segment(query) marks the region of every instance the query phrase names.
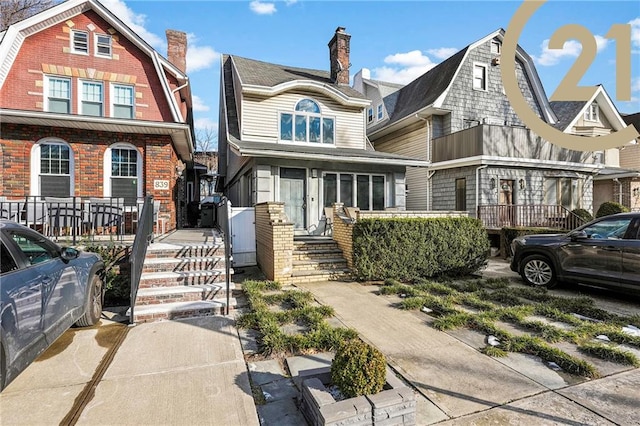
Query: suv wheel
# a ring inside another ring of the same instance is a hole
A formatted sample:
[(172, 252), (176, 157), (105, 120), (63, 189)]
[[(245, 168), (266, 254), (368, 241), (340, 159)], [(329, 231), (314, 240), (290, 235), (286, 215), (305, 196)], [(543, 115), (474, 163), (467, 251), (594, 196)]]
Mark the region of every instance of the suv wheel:
[(552, 288), (557, 284), (555, 272), (552, 264), (547, 257), (540, 255), (532, 255), (525, 258), (520, 264), (520, 275), (527, 284), (534, 286)]

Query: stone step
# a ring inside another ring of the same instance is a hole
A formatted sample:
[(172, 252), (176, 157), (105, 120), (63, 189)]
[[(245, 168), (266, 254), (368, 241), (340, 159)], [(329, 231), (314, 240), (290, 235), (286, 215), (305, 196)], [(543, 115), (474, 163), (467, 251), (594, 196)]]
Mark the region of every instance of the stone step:
[[(135, 303), (136, 307), (146, 305), (167, 303), (193, 301), (216, 300), (226, 300), (226, 283), (213, 284), (186, 286), (158, 287), (140, 288), (138, 291)], [(230, 282), (229, 291), (232, 292), (235, 288), (235, 284)]]
[(329, 271), (336, 270), (341, 270), (346, 269), (347, 265), (346, 260), (342, 257), (336, 257), (332, 258), (312, 260), (294, 260), (292, 263), (294, 271), (317, 270)]
[(218, 256), (211, 257), (184, 257), (174, 258), (162, 257), (146, 258), (143, 265), (143, 272), (196, 271), (201, 270), (224, 269), (224, 257)]
[(283, 283), (290, 284), (324, 281), (339, 280), (349, 280), (349, 275), (351, 271), (347, 268), (328, 271), (329, 270), (303, 270), (293, 271), (292, 276), (290, 277), (277, 280)]
[[(139, 288), (162, 287), (198, 285), (226, 282), (226, 273), (225, 269), (210, 269), (212, 270), (188, 271), (151, 272), (146, 272), (141, 275)], [(229, 272), (233, 275), (233, 269)]]
[(334, 258), (342, 256), (342, 251), (338, 248), (334, 248), (330, 249), (315, 249), (301, 250), (297, 249), (293, 251), (293, 260), (306, 260), (313, 259)]
[[(226, 300), (215, 300), (211, 301), (202, 301), (182, 302), (166, 303), (140, 306), (136, 306), (134, 313), (134, 322), (139, 323), (186, 318), (208, 316), (224, 315), (226, 308)], [(235, 309), (236, 303), (236, 299), (231, 297), (229, 307), (230, 312)], [(131, 315), (130, 310), (127, 315)]]
[(221, 257), (225, 255), (224, 243), (220, 240), (219, 242), (204, 244), (176, 244), (156, 242), (148, 246), (147, 251), (146, 259), (157, 258), (172, 258), (195, 257)]

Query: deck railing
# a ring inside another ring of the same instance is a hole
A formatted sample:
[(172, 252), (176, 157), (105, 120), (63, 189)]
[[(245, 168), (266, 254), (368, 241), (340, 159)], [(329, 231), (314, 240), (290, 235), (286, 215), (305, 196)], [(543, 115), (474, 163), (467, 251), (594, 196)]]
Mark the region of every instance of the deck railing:
[(478, 208), (478, 217), (486, 228), (491, 229), (496, 229), (504, 227), (542, 227), (566, 230), (572, 230), (585, 223), (583, 219), (576, 215), (566, 208), (560, 205), (480, 205)]
[(136, 233), (129, 260), (131, 265), (130, 282), (131, 291), (130, 292), (130, 323), (134, 324), (134, 314), (135, 304), (144, 262), (146, 255), (148, 245), (153, 239), (154, 211), (153, 200), (153, 196), (147, 196), (142, 207), (138, 223), (138, 227)]

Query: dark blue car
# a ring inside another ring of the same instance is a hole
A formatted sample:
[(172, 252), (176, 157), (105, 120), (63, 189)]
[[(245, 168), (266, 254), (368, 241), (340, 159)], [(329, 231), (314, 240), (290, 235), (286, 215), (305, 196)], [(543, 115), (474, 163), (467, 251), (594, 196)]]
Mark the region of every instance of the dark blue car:
[(0, 390), (4, 388), (73, 324), (80, 326), (93, 326), (101, 317), (104, 292), (103, 278), (104, 264), (97, 254), (81, 252), (73, 248), (59, 246), (32, 229), (8, 220), (0, 220)]

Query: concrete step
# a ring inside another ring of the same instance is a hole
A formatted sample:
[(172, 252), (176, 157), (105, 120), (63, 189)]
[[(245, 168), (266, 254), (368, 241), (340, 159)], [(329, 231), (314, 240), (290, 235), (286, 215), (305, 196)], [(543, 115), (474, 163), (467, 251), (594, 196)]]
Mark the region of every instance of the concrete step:
[(175, 244), (158, 242), (148, 245), (146, 259), (155, 258), (172, 258), (195, 257), (223, 257), (225, 254), (224, 244), (220, 238), (220, 241), (206, 244)]
[(312, 260), (319, 259), (334, 258), (341, 257), (343, 254), (339, 248), (333, 249), (320, 249), (298, 250), (293, 250), (293, 260)]
[[(202, 301), (180, 302), (157, 304), (141, 306), (134, 309), (134, 322), (139, 323), (186, 318), (208, 316), (225, 315), (226, 305), (226, 301), (217, 300), (211, 301)], [(236, 299), (230, 298), (229, 310), (233, 311), (236, 305)], [(130, 310), (128, 314), (130, 317)]]
[(160, 257), (146, 258), (143, 265), (143, 272), (158, 272), (181, 271), (192, 271), (218, 269), (224, 269), (224, 257), (220, 256), (214, 256), (212, 257), (181, 257), (177, 258), (169, 257)]
[(320, 259), (306, 260), (295, 260), (292, 262), (294, 273), (295, 271), (316, 270), (330, 271), (335, 270), (342, 270), (347, 268), (347, 264), (346, 260), (342, 257), (335, 257), (333, 258)]
[[(146, 272), (141, 275), (139, 288), (162, 287), (198, 285), (226, 282), (226, 273), (225, 269), (210, 269), (212, 270), (188, 271), (151, 272)], [(232, 268), (229, 273), (233, 274)]]
[[(179, 302), (213, 300), (226, 300), (226, 295), (227, 291), (225, 283), (213, 284), (186, 286), (140, 288), (138, 291), (135, 304), (136, 308), (140, 306), (146, 305)], [(230, 282), (229, 291), (232, 292), (235, 288), (235, 284)]]

